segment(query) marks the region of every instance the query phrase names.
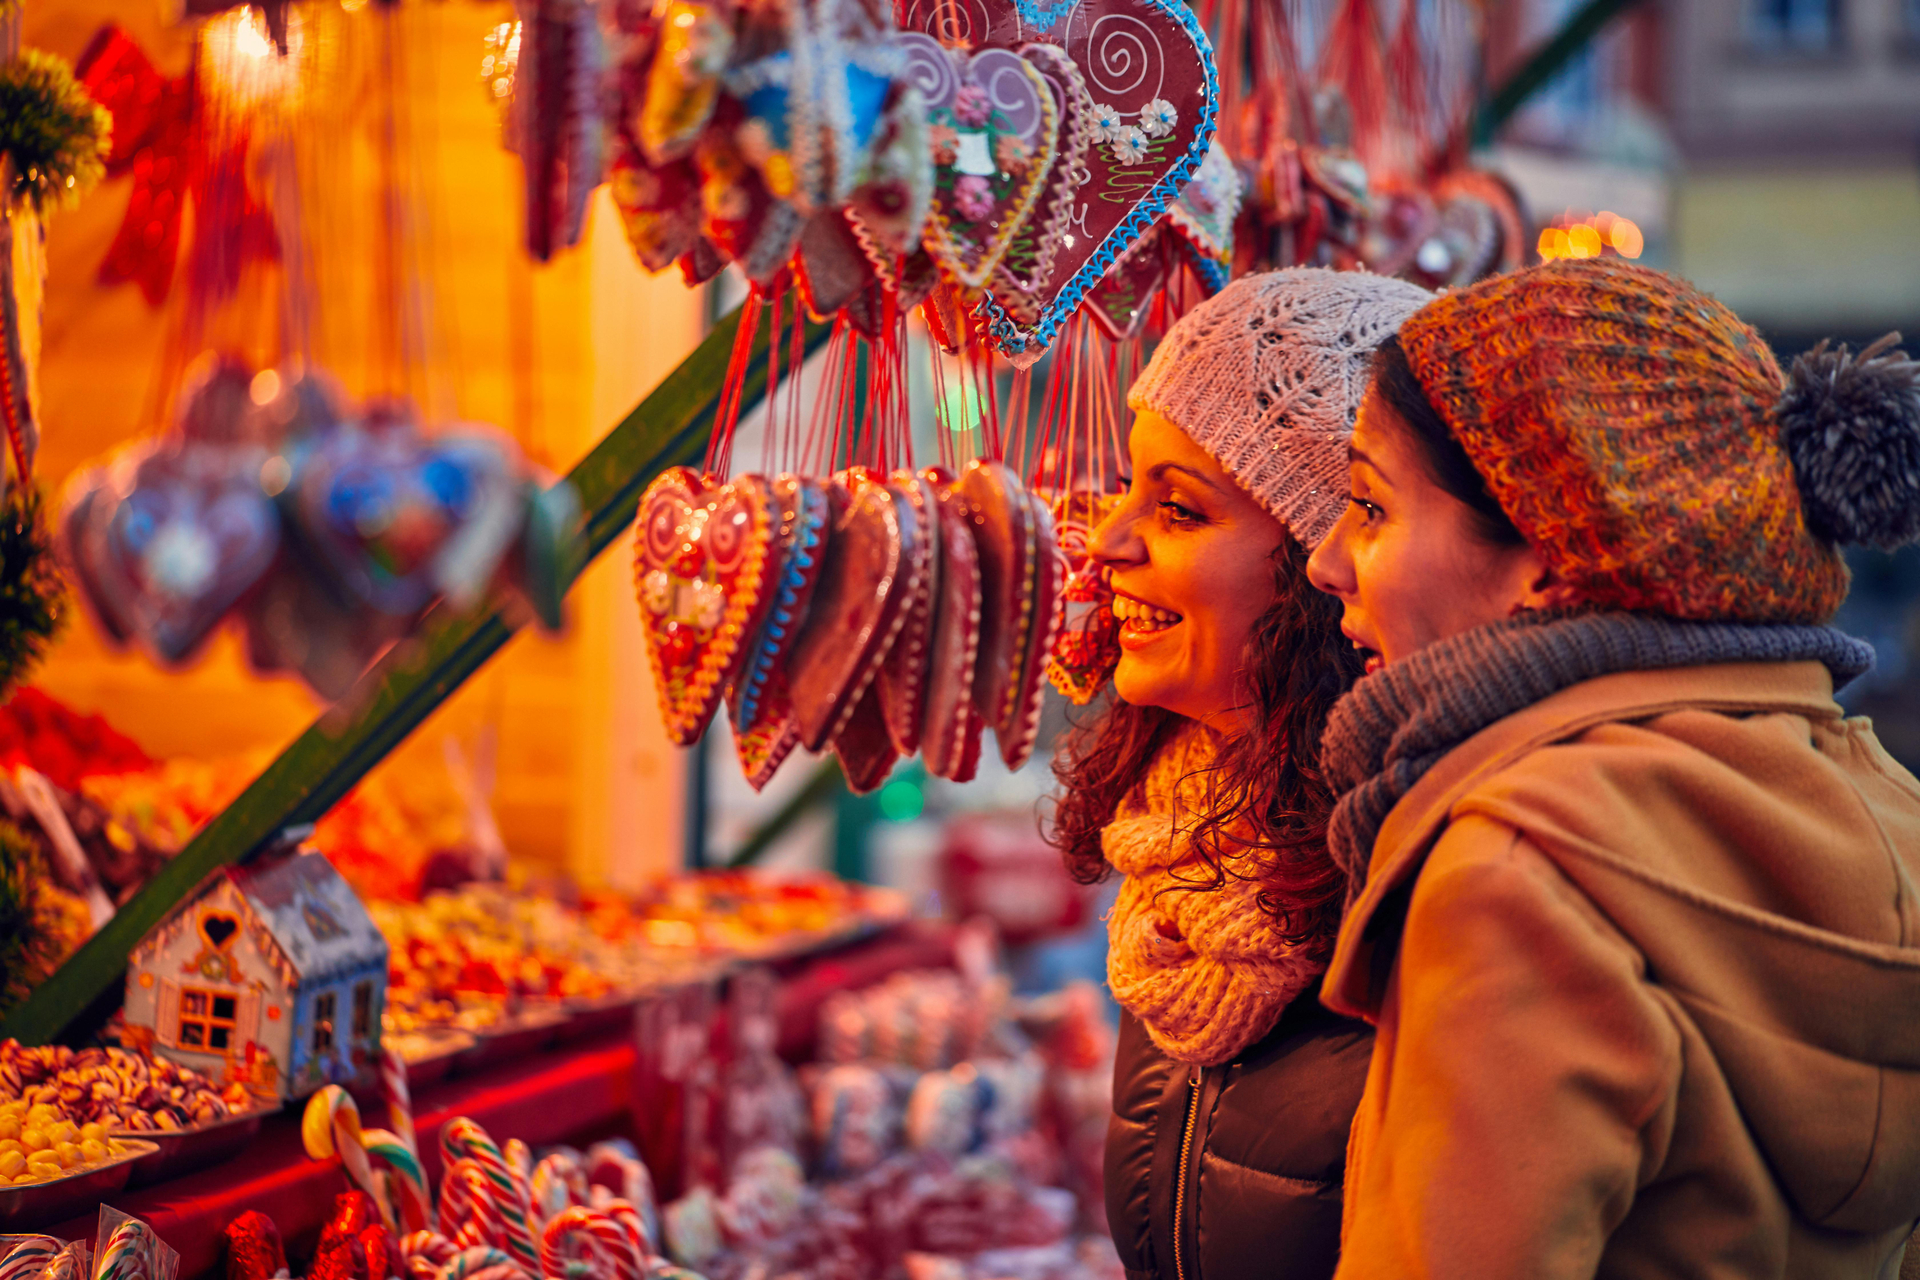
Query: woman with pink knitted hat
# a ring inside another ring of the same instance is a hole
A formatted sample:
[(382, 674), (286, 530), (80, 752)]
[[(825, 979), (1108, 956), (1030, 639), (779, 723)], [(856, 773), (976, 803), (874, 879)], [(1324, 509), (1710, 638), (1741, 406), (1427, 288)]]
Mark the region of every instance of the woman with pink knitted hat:
[(1431, 296), (1404, 281), (1301, 268), (1239, 280), (1179, 321), (1130, 391), (1129, 492), (1089, 541), (1114, 590), (1121, 646), (1111, 707), (1063, 753), (1053, 837), (1080, 878), (1125, 875), (1109, 924), (1109, 981), (1124, 1014), (1106, 1161), (1108, 1220), (1128, 1275), (1142, 1280), (1232, 1280), (1239, 1276), (1323, 1280), (1335, 1266), (1345, 1145), (1371, 1045), (1367, 1027), (1327, 1012), (1316, 997), (1348, 886), (1325, 846), (1331, 798), (1315, 753), (1327, 711), (1360, 670), (1338, 630), (1338, 610), (1306, 580), (1306, 553), (1339, 516), (1345, 501), (1346, 445), (1373, 349)]
[(1618, 260), (1556, 261), (1448, 293), (1408, 320), (1382, 351), (1351, 443), (1351, 505), (1310, 560), (1313, 582), (1334, 595), (1368, 672), (1330, 714), (1321, 760), (1340, 794), (1328, 840), (1355, 887), (1323, 988), (1329, 1007), (1374, 1023), (1378, 1034), (1349, 1149), (1340, 1277), (1560, 1280), (1601, 1276), (1892, 1280), (1920, 1212), (1920, 784), (1833, 695), (1872, 663), (1872, 649), (1828, 626), (1849, 585), (1841, 544), (1897, 545), (1920, 537), (1920, 366), (1886, 350), (1815, 349), (1784, 374), (1758, 333), (1685, 281)]

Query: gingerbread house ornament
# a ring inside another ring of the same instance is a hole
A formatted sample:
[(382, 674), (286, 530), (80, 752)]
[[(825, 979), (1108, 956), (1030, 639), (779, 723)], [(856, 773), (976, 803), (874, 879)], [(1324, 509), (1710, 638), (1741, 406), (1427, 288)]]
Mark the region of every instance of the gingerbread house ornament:
[(228, 1083), (241, 1081), (263, 1096), (293, 1098), (360, 1076), (377, 1065), (389, 957), (388, 945), (354, 892), (320, 853), (305, 851), (272, 861), (218, 870), (140, 942), (128, 961), (124, 1035), (162, 1055)]

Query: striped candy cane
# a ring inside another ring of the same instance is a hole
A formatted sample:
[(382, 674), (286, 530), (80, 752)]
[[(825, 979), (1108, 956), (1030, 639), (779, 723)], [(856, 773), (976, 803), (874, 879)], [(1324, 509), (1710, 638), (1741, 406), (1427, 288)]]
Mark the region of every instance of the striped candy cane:
[(362, 1130), (363, 1145), (369, 1155), (385, 1160), (391, 1171), (390, 1187), (398, 1190), (392, 1197), (402, 1227), (409, 1232), (421, 1230), (429, 1224), (430, 1200), (424, 1172), (414, 1148), (393, 1132), (379, 1129)]
[(17, 1238), (13, 1246), (0, 1261), (0, 1280), (27, 1280), (41, 1275), (59, 1252), (66, 1246), (60, 1241), (48, 1236), (32, 1235)]
[(383, 1047), (380, 1074), (380, 1082), (384, 1099), (388, 1107), (390, 1128), (406, 1146), (417, 1154), (418, 1150), (410, 1094), (408, 1069), (404, 1060), (396, 1049), (388, 1045)]
[(491, 1246), (479, 1246), (460, 1250), (440, 1272), (440, 1280), (470, 1280), (480, 1274), (496, 1267), (511, 1267), (518, 1271), (517, 1265), (506, 1252)]
[(504, 1223), (506, 1249), (523, 1269), (534, 1274), (539, 1266), (539, 1249), (531, 1223), (531, 1205), (526, 1179), (507, 1162), (503, 1153), (480, 1125), (466, 1117), (455, 1117), (440, 1130), (443, 1156), (449, 1164), (461, 1158), (469, 1158), (477, 1163), (493, 1186), (495, 1204)]
[(617, 1198), (600, 1207), (602, 1211), (624, 1228), (638, 1257), (643, 1260), (658, 1252), (643, 1216), (635, 1205), (625, 1200)]
[(627, 1227), (605, 1212), (573, 1205), (556, 1216), (545, 1226), (542, 1238), (542, 1266), (547, 1277), (565, 1277), (571, 1274), (569, 1263), (575, 1256), (587, 1261), (592, 1274), (605, 1280), (642, 1280), (645, 1274), (644, 1257), (636, 1247)]
[(152, 1233), (145, 1223), (137, 1219), (129, 1219), (114, 1228), (95, 1265), (94, 1280), (152, 1280)]
[(403, 1262), (403, 1273), (399, 1280), (437, 1280), (439, 1272), (458, 1252), (457, 1246), (440, 1232), (429, 1230), (415, 1230), (400, 1238), (398, 1249)]
[(585, 1202), (580, 1192), (585, 1180), (576, 1161), (565, 1153), (555, 1152), (541, 1159), (534, 1169), (529, 1181), (532, 1205), (537, 1219), (542, 1224), (565, 1208)]
[(382, 1180), (375, 1177), (364, 1142), (357, 1106), (346, 1090), (330, 1084), (312, 1096), (302, 1116), (302, 1139), (307, 1155), (316, 1160), (324, 1160), (338, 1154), (350, 1178), (372, 1198), (389, 1228), (395, 1227), (395, 1217)]
[(503, 1246), (505, 1238), (504, 1224), (493, 1184), (477, 1161), (462, 1158), (451, 1167), (444, 1182), (440, 1206), (440, 1230), (463, 1247), (476, 1245)]

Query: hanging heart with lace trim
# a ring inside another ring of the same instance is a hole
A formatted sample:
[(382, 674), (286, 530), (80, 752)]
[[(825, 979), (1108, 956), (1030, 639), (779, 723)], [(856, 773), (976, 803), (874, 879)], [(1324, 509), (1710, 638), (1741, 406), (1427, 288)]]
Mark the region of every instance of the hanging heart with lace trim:
[(670, 468), (650, 485), (640, 501), (636, 532), (635, 580), (644, 632), (668, 737), (681, 746), (698, 740), (724, 690), (737, 673), (775, 595), (778, 579), (768, 569), (779, 505), (764, 477), (746, 476), (721, 486), (689, 468)]
[(926, 245), (952, 278), (968, 288), (981, 288), (1028, 222), (1055, 161), (1061, 114), (1041, 72), (1015, 49), (989, 47), (970, 54), (946, 48), (924, 32), (906, 30), (893, 37), (908, 66), (908, 77), (928, 105), (928, 141), (934, 159), (934, 185)]
[(1009, 357), (1034, 354), (1050, 345), (1057, 330), (1127, 247), (1144, 235), (1203, 161), (1214, 132), (1218, 105), (1218, 81), (1208, 40), (1192, 10), (1180, 0), (1012, 0), (906, 0), (902, 30), (926, 33), (945, 45), (971, 48), (975, 59), (990, 48), (1012, 52), (1035, 41), (1056, 45), (1078, 67), (1093, 105), (1092, 134), (1067, 231), (1060, 241), (1034, 323), (1022, 324), (991, 291), (980, 306), (995, 342)]

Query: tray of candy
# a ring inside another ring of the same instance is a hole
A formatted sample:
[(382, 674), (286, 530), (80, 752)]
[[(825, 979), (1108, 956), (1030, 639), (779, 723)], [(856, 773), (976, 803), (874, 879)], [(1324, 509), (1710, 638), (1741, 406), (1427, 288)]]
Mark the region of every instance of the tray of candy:
[(395, 1048), (406, 1065), (409, 1089), (419, 1089), (439, 1082), (449, 1075), (461, 1054), (475, 1047), (477, 1040), (473, 1033), (452, 1027), (421, 1027), (411, 1031), (383, 1033), (383, 1042)]
[(519, 1013), (472, 1029), (476, 1043), (455, 1055), (454, 1068), (462, 1072), (475, 1071), (496, 1063), (526, 1056), (551, 1045), (570, 1017), (565, 1011), (556, 1009), (526, 1009)]
[(103, 1200), (125, 1189), (135, 1163), (157, 1152), (156, 1144), (145, 1140), (113, 1138), (108, 1142), (109, 1152), (107, 1158), (63, 1172), (61, 1176), (43, 1181), (0, 1185), (0, 1229), (29, 1229), (58, 1223), (94, 1208)]
[(200, 1124), (177, 1129), (117, 1130), (110, 1135), (117, 1140), (141, 1140), (154, 1146), (157, 1150), (135, 1161), (126, 1186), (142, 1187), (204, 1168), (238, 1154), (258, 1135), (265, 1117), (277, 1111), (277, 1106), (263, 1106)]

